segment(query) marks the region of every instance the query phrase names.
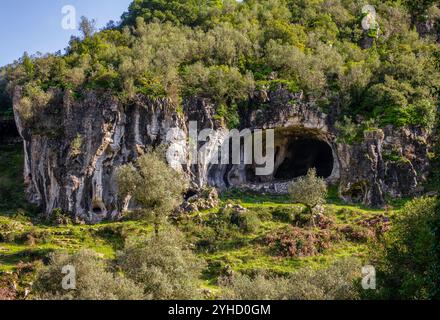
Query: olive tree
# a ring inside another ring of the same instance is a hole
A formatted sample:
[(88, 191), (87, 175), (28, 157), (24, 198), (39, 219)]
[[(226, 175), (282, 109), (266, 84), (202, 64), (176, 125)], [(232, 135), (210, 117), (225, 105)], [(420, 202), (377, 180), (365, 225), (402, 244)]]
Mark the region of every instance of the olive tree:
[(311, 221), (314, 226), (314, 210), (318, 205), (324, 205), (328, 190), (326, 182), (321, 178), (317, 176), (316, 169), (313, 168), (309, 170), (306, 176), (300, 178), (289, 186), (289, 193), (291, 197), (294, 202), (302, 204), (306, 207), (307, 211), (311, 216)]
[(84, 39), (91, 38), (96, 31), (96, 21), (93, 19), (88, 19), (87, 17), (83, 16), (80, 19), (79, 28), (83, 35)]
[(118, 255), (117, 264), (125, 274), (138, 285), (142, 287), (146, 296), (154, 300), (183, 300), (200, 298), (199, 281), (200, 276), (205, 264), (193, 253), (185, 239), (183, 234), (173, 227), (169, 227), (166, 231), (161, 233), (157, 236), (151, 236), (147, 238), (132, 238), (128, 239), (126, 246)]
[[(138, 286), (131, 280), (121, 275), (112, 273), (108, 269), (106, 261), (99, 256), (96, 252), (89, 250), (82, 250), (71, 255), (63, 252), (57, 252), (50, 255), (48, 265), (39, 270), (35, 281), (33, 287), (34, 298), (38, 300), (142, 300), (146, 298), (143, 293), (142, 287)], [(74, 287), (70, 288), (63, 287), (63, 281), (67, 276), (71, 276), (74, 281)], [(71, 267), (67, 274), (62, 272), (67, 267)]]
[(357, 300), (360, 298), (359, 283), (361, 276), (361, 261), (351, 258), (347, 259), (338, 260), (333, 264), (323, 269), (315, 270), (308, 268), (301, 268), (294, 273), (287, 276), (276, 276), (263, 273), (258, 273), (254, 277), (244, 274), (234, 273), (231, 278), (220, 278), (221, 295), (220, 299), (231, 300), (341, 300)]
[(183, 194), (187, 187), (187, 182), (182, 174), (169, 167), (165, 161), (157, 151), (151, 151), (137, 159), (135, 163), (122, 166), (117, 173), (117, 181), (120, 195), (124, 198), (128, 196), (132, 198), (140, 207), (139, 211), (143, 218), (150, 216), (153, 217), (156, 236), (159, 232), (159, 228), (161, 224), (175, 208), (179, 206), (183, 200)]
[(382, 280), (379, 292), (379, 298), (405, 300), (410, 299), (423, 300), (436, 299), (440, 298), (440, 292), (438, 284), (440, 283), (439, 252), (439, 243), (440, 207), (437, 198), (422, 197), (424, 198), (415, 199), (406, 204), (393, 222), (393, 229), (385, 235), (383, 246), (374, 247), (372, 254), (377, 255), (378, 265), (378, 274)]

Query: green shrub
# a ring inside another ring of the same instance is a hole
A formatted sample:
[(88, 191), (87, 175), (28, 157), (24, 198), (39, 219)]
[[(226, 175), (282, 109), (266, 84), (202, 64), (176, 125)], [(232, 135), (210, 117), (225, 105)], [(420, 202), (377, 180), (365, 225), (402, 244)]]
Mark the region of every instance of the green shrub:
[(289, 280), (285, 278), (273, 278), (262, 275), (257, 275), (254, 279), (246, 275), (238, 274), (229, 279), (227, 278), (221, 279), (220, 284), (223, 288), (222, 299), (229, 300), (280, 300), (284, 298), (285, 291), (289, 283)]
[(26, 124), (31, 125), (38, 120), (38, 116), (40, 112), (44, 109), (50, 100), (51, 96), (45, 93), (40, 87), (28, 85), (25, 89), (25, 95), (18, 101), (17, 105), (17, 109), (23, 120)]
[(335, 127), (338, 131), (339, 133), (338, 141), (339, 139), (340, 141), (348, 144), (352, 144), (360, 140), (360, 135), (362, 131), (349, 117), (345, 116), (344, 117), (342, 121), (340, 121), (336, 122)]
[(132, 2), (128, 10), (122, 17), (122, 25), (134, 25), (138, 17), (141, 17), (148, 22), (156, 20), (162, 21), (169, 21), (177, 24), (181, 24), (193, 26), (200, 24), (206, 19), (211, 10), (212, 10), (219, 6), (216, 1), (210, 0), (195, 1), (193, 0), (185, 0), (175, 1), (163, 0), (153, 1), (137, 0)]
[(125, 165), (119, 168), (117, 174), (117, 182), (120, 194), (122, 198), (131, 196), (136, 203), (141, 206), (140, 213), (140, 217), (152, 217), (156, 234), (158, 234), (160, 225), (168, 218), (169, 214), (183, 202), (183, 194), (186, 190), (187, 186), (187, 182), (184, 176), (180, 173), (169, 167), (158, 151), (151, 151), (137, 159), (135, 165), (131, 164)]
[(258, 213), (252, 210), (248, 210), (243, 208), (239, 205), (228, 203), (224, 208), (220, 209), (218, 213), (211, 215), (209, 220), (207, 221), (207, 225), (215, 230), (217, 234), (219, 239), (225, 238), (233, 236), (235, 232), (252, 233), (258, 230), (261, 225), (261, 221)]
[(286, 223), (290, 223), (293, 221), (295, 213), (294, 213), (292, 208), (281, 207), (277, 207), (272, 213), (272, 216), (274, 220)]
[(56, 208), (48, 218), (49, 222), (55, 225), (67, 225), (72, 224), (72, 220), (71, 215), (62, 211), (62, 209), (58, 208)]
[(297, 92), (301, 90), (300, 89), (298, 85), (295, 81), (292, 81), (279, 79), (277, 80), (270, 80), (258, 81), (256, 84), (257, 88), (272, 91), (276, 91), (282, 89), (287, 89), (289, 92), (294, 93), (299, 93)]
[(209, 227), (215, 232), (215, 240), (225, 240), (234, 236), (239, 233), (238, 225), (232, 225), (230, 219), (230, 215), (225, 216), (220, 211), (219, 213), (211, 214), (206, 224)]
[(439, 278), (438, 269), (437, 232), (436, 225), (438, 225), (438, 200), (435, 198), (420, 198), (412, 201), (405, 206), (394, 222), (393, 228), (385, 237), (386, 241), (383, 250), (380, 251), (379, 259), (380, 265), (378, 272), (378, 279), (382, 279), (380, 296), (386, 299), (429, 299), (436, 295), (438, 291), (436, 284)]
[(83, 140), (82, 136), (80, 134), (76, 134), (78, 135), (73, 139), (71, 143), (70, 154), (72, 157), (76, 157), (80, 155), (81, 155), (84, 141)]
[(0, 218), (0, 241), (2, 242), (11, 243), (16, 241), (21, 235), (24, 231), (25, 229), (25, 225), (17, 221), (7, 218)]
[(236, 212), (231, 215), (231, 223), (236, 225), (242, 231), (246, 233), (252, 233), (258, 230), (261, 224), (261, 221), (257, 215), (253, 212), (248, 212), (240, 213)]
[(328, 191), (327, 186), (325, 180), (317, 176), (315, 168), (310, 169), (306, 176), (300, 178), (294, 182), (289, 186), (289, 194), (294, 202), (302, 204), (307, 208), (307, 212), (310, 216), (309, 219), (314, 226), (315, 222), (315, 214), (314, 210), (320, 205), (322, 205), (325, 203)]
[[(64, 253), (55, 253), (50, 256), (50, 261), (48, 265), (39, 271), (33, 287), (35, 299), (50, 300), (139, 300), (145, 298), (140, 287), (136, 286), (132, 281), (120, 275), (115, 275), (108, 271), (104, 260), (99, 257), (95, 252), (88, 250), (83, 250), (72, 255)], [(61, 272), (65, 266), (74, 266), (76, 275), (76, 290), (64, 290), (62, 287), (63, 278), (67, 275)]]
[(42, 230), (32, 229), (31, 231), (23, 233), (20, 237), (20, 242), (25, 243), (28, 245), (33, 246), (40, 244), (46, 244), (51, 242), (53, 238), (52, 232), (48, 230)]
[(243, 300), (354, 300), (359, 299), (359, 288), (358, 283), (361, 276), (361, 264), (356, 260), (352, 260), (348, 259), (339, 261), (326, 269), (317, 270), (305, 269), (301, 269), (290, 276), (286, 277), (277, 277), (265, 275), (258, 275), (252, 278), (246, 275), (236, 274), (229, 278), (225, 278), (221, 280), (221, 285), (223, 289), (222, 294), (222, 299)]
[(264, 222), (271, 221), (273, 218), (272, 212), (273, 208), (269, 207), (260, 206), (258, 207), (252, 208), (251, 210), (256, 213), (256, 214), (260, 220), (260, 221)]
[(161, 233), (157, 236), (145, 239), (130, 239), (123, 251), (118, 254), (118, 265), (126, 274), (131, 279), (144, 289), (144, 293), (151, 298), (155, 300), (178, 300), (199, 298), (200, 294), (197, 289), (198, 279), (204, 264), (188, 249), (183, 237), (177, 230), (172, 229), (168, 229), (167, 232)]

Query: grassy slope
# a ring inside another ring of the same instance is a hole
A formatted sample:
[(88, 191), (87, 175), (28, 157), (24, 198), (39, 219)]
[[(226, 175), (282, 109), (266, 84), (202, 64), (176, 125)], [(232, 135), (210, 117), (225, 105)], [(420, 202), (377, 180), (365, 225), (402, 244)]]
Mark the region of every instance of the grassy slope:
[[(105, 223), (93, 226), (81, 225), (53, 226), (45, 224), (38, 220), (35, 209), (25, 205), (22, 183), (22, 163), (21, 146), (0, 146), (0, 179), (3, 199), (0, 203), (0, 234), (4, 234), (0, 241), (0, 271), (13, 271), (19, 262), (29, 262), (43, 259), (52, 250), (64, 250), (73, 251), (83, 248), (90, 248), (102, 254), (107, 258), (114, 258), (116, 251), (122, 248), (127, 237), (147, 235), (153, 231), (147, 222), (128, 221), (113, 223)], [(308, 266), (315, 268), (320, 268), (342, 257), (355, 256), (367, 261), (367, 243), (343, 240), (333, 243), (330, 249), (319, 255), (311, 257), (282, 258), (272, 254), (256, 240), (273, 231), (289, 225), (272, 219), (264, 219), (259, 228), (252, 233), (234, 232), (225, 240), (214, 240), (205, 223), (214, 214), (218, 212), (218, 208), (204, 212), (192, 214), (180, 220), (178, 224), (191, 242), (210, 241), (215, 246), (208, 250), (199, 249), (197, 253), (209, 263), (203, 278), (203, 286), (214, 289), (217, 277), (226, 265), (237, 271), (249, 272), (260, 269), (282, 274), (294, 271), (299, 267)], [(288, 208), (293, 207), (286, 197), (258, 196), (232, 193), (222, 198), (222, 203), (232, 200), (260, 216), (271, 216), (278, 208)], [(383, 211), (347, 205), (338, 200), (332, 190), (326, 210), (334, 217), (337, 225), (350, 225), (363, 218), (383, 213)], [(387, 212), (387, 215), (392, 215), (396, 212)]]

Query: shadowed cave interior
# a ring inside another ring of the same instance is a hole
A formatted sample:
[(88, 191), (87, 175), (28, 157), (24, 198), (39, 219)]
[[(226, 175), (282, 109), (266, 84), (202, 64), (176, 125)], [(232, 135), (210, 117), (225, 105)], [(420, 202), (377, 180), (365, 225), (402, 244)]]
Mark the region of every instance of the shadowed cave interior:
[[(309, 138), (301, 138), (297, 140), (289, 141), (286, 152), (281, 155), (280, 147), (278, 147), (275, 158), (277, 163), (281, 163), (275, 171), (274, 176), (274, 180), (289, 180), (306, 175), (310, 168), (315, 168), (317, 171), (317, 175), (323, 178), (328, 178), (332, 174), (334, 161), (331, 147), (326, 142)], [(283, 159), (278, 158), (282, 155)]]
[[(294, 180), (296, 178), (306, 175), (310, 168), (315, 168), (319, 177), (327, 178), (332, 175), (334, 163), (334, 158), (332, 149), (328, 142), (322, 139), (319, 132), (302, 128), (286, 128), (288, 129), (277, 130), (275, 134), (275, 158), (274, 171), (273, 175), (267, 176), (256, 176), (255, 165), (248, 165), (242, 173), (230, 167), (225, 177), (225, 181), (227, 185), (235, 185), (243, 183), (259, 183), (282, 182)], [(245, 177), (239, 178), (240, 175)]]

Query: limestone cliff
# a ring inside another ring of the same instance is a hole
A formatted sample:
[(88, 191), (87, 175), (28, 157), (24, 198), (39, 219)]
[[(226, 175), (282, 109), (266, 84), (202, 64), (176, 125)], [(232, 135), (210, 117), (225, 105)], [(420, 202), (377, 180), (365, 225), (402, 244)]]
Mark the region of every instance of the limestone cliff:
[[(14, 95), (14, 109), (16, 123), (24, 143), (26, 193), (30, 201), (43, 207), (47, 215), (59, 208), (89, 222), (96, 222), (105, 219), (117, 219), (131, 205), (128, 200), (119, 198), (115, 181), (115, 172), (119, 166), (135, 159), (152, 146), (164, 144), (171, 145), (185, 155), (188, 164), (181, 164), (168, 159), (171, 166), (185, 172), (195, 188), (210, 185), (223, 189), (234, 187), (245, 188), (260, 192), (285, 193), (289, 182), (302, 175), (311, 167), (316, 167), (319, 174), (334, 184), (339, 184), (341, 196), (348, 201), (362, 202), (368, 205), (383, 205), (387, 194), (392, 197), (408, 196), (419, 193), (429, 171), (428, 150), (428, 133), (414, 128), (394, 129), (390, 127), (365, 133), (364, 141), (351, 146), (340, 142), (331, 117), (319, 111), (313, 103), (305, 101), (301, 94), (294, 94), (282, 89), (257, 95), (250, 102), (250, 107), (241, 113), (241, 127), (253, 129), (275, 129), (275, 170), (271, 176), (255, 176), (255, 165), (212, 165), (210, 161), (227, 138), (227, 132), (215, 115), (215, 106), (206, 99), (188, 99), (183, 102), (183, 110), (178, 111), (168, 99), (152, 100), (141, 95), (129, 103), (122, 103), (107, 93), (90, 91), (75, 99), (72, 93), (56, 91), (53, 100), (41, 113), (36, 124), (30, 125), (23, 120), (18, 111), (17, 104), (22, 94), (18, 87)], [(207, 128), (217, 129), (216, 135), (206, 142), (197, 144), (198, 149), (203, 151), (197, 162), (192, 164), (188, 150), (189, 121), (198, 121), (198, 131)]]

